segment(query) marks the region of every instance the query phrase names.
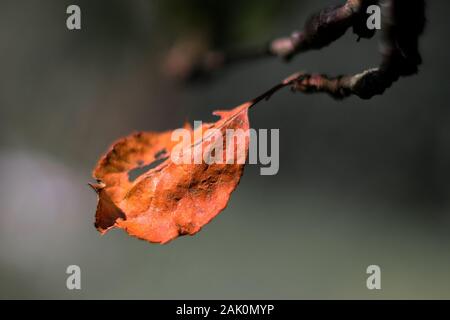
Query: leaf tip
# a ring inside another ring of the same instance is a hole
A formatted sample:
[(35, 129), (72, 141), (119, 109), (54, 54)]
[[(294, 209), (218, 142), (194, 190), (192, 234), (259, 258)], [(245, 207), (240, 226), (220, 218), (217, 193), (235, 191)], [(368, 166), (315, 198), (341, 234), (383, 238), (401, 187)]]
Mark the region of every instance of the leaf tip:
[(98, 182), (100, 183), (88, 183), (89, 186), (97, 193), (106, 187), (106, 185), (102, 182)]

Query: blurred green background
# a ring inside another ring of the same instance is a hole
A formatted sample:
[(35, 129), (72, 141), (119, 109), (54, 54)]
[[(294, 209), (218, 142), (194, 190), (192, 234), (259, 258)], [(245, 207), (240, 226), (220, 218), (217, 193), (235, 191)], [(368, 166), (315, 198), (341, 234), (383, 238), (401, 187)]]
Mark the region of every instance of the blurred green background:
[[(202, 82), (185, 85), (167, 76), (166, 59), (179, 42), (197, 43), (199, 48), (227, 49), (261, 44), (300, 28), (310, 14), (334, 1), (309, 1), (245, 0), (237, 1), (167, 0), (61, 1), (1, 0), (0, 11), (0, 298), (55, 299), (119, 298), (158, 299), (253, 299), (450, 298), (450, 164), (450, 93), (448, 83), (450, 47), (446, 39), (449, 28), (450, 2), (442, 0), (428, 1), (428, 25), (421, 42), (424, 63), (418, 76), (402, 79), (383, 95), (368, 101), (352, 98), (340, 102), (323, 95), (305, 96), (284, 91), (250, 111), (252, 128), (280, 128), (280, 170), (277, 176), (260, 176), (258, 166), (248, 166), (228, 208), (194, 237), (183, 237), (165, 246), (144, 243), (116, 229), (102, 238), (93, 225), (97, 195), (86, 185), (98, 158), (116, 138), (137, 130), (165, 130), (178, 127), (186, 120), (212, 120), (211, 111), (231, 107), (253, 98), (292, 73), (301, 70), (334, 74), (353, 73), (379, 64), (377, 40), (357, 42), (351, 33), (324, 50), (305, 53), (287, 64), (273, 58), (235, 66)], [(66, 6), (77, 3), (82, 9), (82, 31), (66, 30)], [(82, 291), (66, 290), (66, 267), (72, 263), (82, 267)], [(366, 290), (366, 268), (373, 263), (382, 269), (382, 291)]]

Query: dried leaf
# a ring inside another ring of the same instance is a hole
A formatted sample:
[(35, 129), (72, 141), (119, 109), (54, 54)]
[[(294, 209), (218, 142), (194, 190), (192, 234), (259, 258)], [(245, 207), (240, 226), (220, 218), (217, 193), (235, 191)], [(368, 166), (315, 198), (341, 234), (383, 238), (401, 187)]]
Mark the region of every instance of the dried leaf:
[[(93, 172), (93, 177), (97, 180), (98, 184), (90, 184), (98, 194), (98, 202), (95, 223), (97, 230), (103, 234), (112, 228), (122, 228), (131, 235), (150, 242), (166, 243), (181, 235), (193, 235), (199, 231), (225, 208), (242, 175), (249, 148), (249, 128), (248, 109), (262, 100), (268, 99), (280, 89), (290, 86), (303, 79), (303, 75), (290, 77), (254, 99), (231, 110), (213, 112), (221, 118), (213, 124), (205, 124), (194, 130), (186, 124), (184, 128), (193, 138), (180, 145), (179, 141), (172, 139), (172, 132), (143, 132), (135, 133), (114, 143), (108, 152), (101, 158)], [(132, 180), (132, 176), (134, 169), (145, 168), (156, 161), (163, 161)], [(236, 132), (240, 131), (238, 143), (229, 143), (228, 130)], [(173, 160), (182, 158), (187, 154), (193, 159), (200, 159), (200, 162), (181, 163)], [(203, 161), (205, 155), (215, 160), (218, 153), (224, 161)]]
[[(214, 124), (205, 124), (197, 129), (203, 132), (196, 141), (184, 146), (183, 151), (189, 151), (195, 158), (201, 152), (210, 151), (214, 146), (210, 137), (206, 137), (207, 129), (218, 129), (223, 139), (223, 148), (224, 158), (227, 151), (226, 129), (243, 129), (246, 135), (244, 148), (245, 154), (241, 156), (235, 149), (233, 164), (208, 164), (203, 161), (199, 164), (176, 164), (171, 157), (171, 153), (178, 142), (171, 139), (172, 132), (143, 132), (135, 133), (114, 143), (111, 148), (100, 160), (92, 175), (99, 183), (90, 185), (98, 192), (98, 201), (95, 225), (98, 231), (104, 233), (115, 227), (122, 228), (131, 235), (150, 242), (166, 243), (181, 235), (194, 235), (225, 208), (233, 191), (239, 183), (245, 165), (236, 157), (247, 157), (249, 142), (248, 131), (249, 127), (248, 110), (256, 101), (244, 104), (232, 110), (215, 112), (221, 118)], [(134, 181), (130, 181), (130, 173), (137, 168), (142, 168), (162, 158), (163, 162), (137, 177)], [(191, 133), (196, 137), (192, 128), (185, 126)], [(198, 148), (200, 143), (203, 148)]]

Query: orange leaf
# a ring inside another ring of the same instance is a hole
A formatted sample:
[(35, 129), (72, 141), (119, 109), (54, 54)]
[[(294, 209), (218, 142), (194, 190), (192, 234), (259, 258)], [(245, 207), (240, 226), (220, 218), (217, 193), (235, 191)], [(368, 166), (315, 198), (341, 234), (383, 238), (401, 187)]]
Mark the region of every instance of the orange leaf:
[[(262, 100), (270, 98), (274, 93), (301, 80), (305, 75), (295, 74), (258, 97), (231, 110), (213, 112), (221, 118), (213, 124), (205, 124), (194, 130), (186, 124), (184, 129), (195, 138), (181, 143), (172, 139), (173, 132), (143, 132), (135, 133), (114, 143), (108, 152), (101, 158), (93, 172), (93, 177), (97, 180), (98, 184), (90, 184), (98, 194), (98, 201), (95, 222), (96, 229), (103, 234), (115, 227), (124, 229), (131, 235), (150, 242), (166, 243), (181, 235), (193, 235), (199, 231), (225, 208), (242, 175), (249, 148), (249, 130), (248, 109)], [(131, 176), (135, 169), (144, 168), (158, 161), (163, 161), (132, 180)], [(238, 143), (229, 143), (228, 130), (240, 131)], [(185, 159), (186, 154), (193, 162), (182, 162), (173, 160)], [(223, 161), (215, 161), (217, 154), (222, 156)], [(213, 157), (214, 161), (204, 161)]]
[[(232, 110), (215, 112), (220, 118), (215, 124), (204, 124), (194, 132), (189, 126), (184, 127), (195, 137), (199, 130), (202, 134), (195, 140), (180, 149), (194, 157), (200, 156), (202, 160), (204, 153), (210, 151), (215, 145), (207, 134), (207, 129), (215, 129), (222, 135), (224, 160), (227, 153), (226, 134), (228, 129), (242, 129), (245, 133), (244, 155), (240, 154), (244, 161), (238, 161), (239, 152), (233, 150), (233, 164), (221, 163), (208, 164), (204, 160), (199, 163), (175, 163), (170, 155), (178, 141), (171, 140), (172, 132), (142, 132), (133, 134), (114, 143), (110, 150), (103, 156), (92, 174), (99, 184), (91, 184), (98, 194), (98, 201), (95, 225), (98, 231), (104, 233), (115, 227), (122, 228), (132, 235), (150, 242), (165, 243), (181, 235), (194, 235), (225, 208), (233, 191), (239, 183), (248, 153), (249, 140), (248, 131), (249, 127), (248, 110), (255, 102), (248, 102)], [(136, 168), (142, 168), (160, 159), (165, 159), (162, 163), (142, 174), (132, 182), (129, 174)]]

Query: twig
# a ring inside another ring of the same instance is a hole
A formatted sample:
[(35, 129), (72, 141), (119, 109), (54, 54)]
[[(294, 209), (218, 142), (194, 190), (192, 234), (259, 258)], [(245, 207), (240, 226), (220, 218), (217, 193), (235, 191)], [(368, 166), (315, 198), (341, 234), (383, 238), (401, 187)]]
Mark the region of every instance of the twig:
[(312, 75), (304, 74), (305, 77), (300, 81), (296, 81), (292, 87), (294, 91), (298, 91), (306, 93), (319, 92), (325, 92), (336, 98), (341, 99), (351, 95), (355, 95), (363, 99), (369, 99), (376, 95), (382, 94), (387, 89), (402, 76), (409, 76), (418, 72), (418, 67), (422, 61), (418, 47), (418, 40), (424, 29), (425, 23), (425, 5), (424, 0), (411, 0), (407, 1), (397, 0), (387, 0), (381, 2), (383, 6), (384, 19), (382, 26), (383, 33), (382, 48), (382, 64), (377, 68), (367, 70), (359, 74), (342, 76), (331, 78), (325, 75)]
[(345, 4), (326, 8), (310, 17), (306, 23), (302, 31), (295, 31), (289, 37), (285, 37), (273, 40), (270, 44), (269, 48), (269, 52), (273, 55), (289, 60), (296, 54), (315, 49), (321, 49), (327, 46), (342, 36), (351, 27), (353, 27), (353, 32), (360, 38), (371, 38), (375, 34), (375, 30), (371, 30), (366, 27), (366, 23), (368, 16), (366, 12), (368, 6), (379, 3), (379, 0), (348, 0)]
[(198, 62), (194, 69), (196, 75), (205, 75), (229, 65), (270, 56), (276, 56), (288, 61), (295, 55), (311, 50), (322, 49), (338, 39), (350, 28), (359, 38), (372, 38), (376, 30), (369, 30), (366, 24), (368, 19), (367, 8), (371, 5), (382, 5), (382, 38), (381, 47), (382, 61), (379, 67), (369, 69), (358, 74), (333, 77), (325, 75), (298, 73), (289, 78), (295, 78), (302, 74), (300, 78), (292, 82), (292, 90), (307, 93), (325, 92), (337, 99), (355, 95), (363, 99), (369, 99), (376, 95), (381, 94), (402, 76), (408, 76), (418, 72), (418, 67), (422, 61), (418, 47), (419, 38), (425, 27), (425, 0), (348, 0), (344, 4), (326, 8), (311, 17), (306, 23), (302, 31), (295, 31), (289, 36), (273, 40), (267, 46), (232, 53), (216, 52), (211, 52)]

